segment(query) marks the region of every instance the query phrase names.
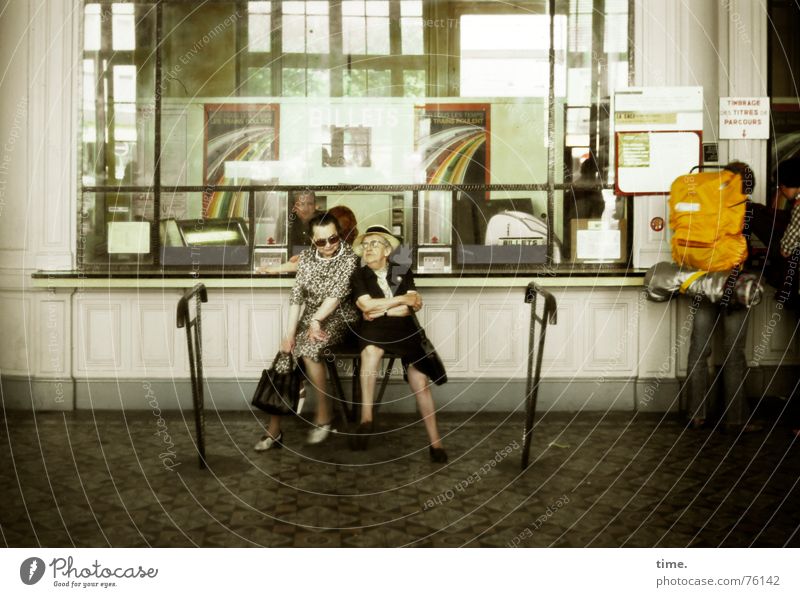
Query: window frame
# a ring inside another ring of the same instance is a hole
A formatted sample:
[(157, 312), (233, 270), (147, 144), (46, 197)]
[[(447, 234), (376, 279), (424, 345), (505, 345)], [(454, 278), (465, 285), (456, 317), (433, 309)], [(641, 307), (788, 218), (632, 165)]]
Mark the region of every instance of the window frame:
[[(589, 271), (618, 270), (623, 266), (620, 262), (582, 266), (574, 263), (552, 264), (555, 231), (553, 221), (555, 193), (572, 188), (567, 182), (555, 182), (554, 143), (565, 141), (555, 139), (555, 110), (553, 30), (556, 0), (538, 0), (516, 3), (514, 7), (494, 3), (472, 2), (447, 2), (445, 7), (447, 18), (453, 18), (467, 10), (482, 10), (481, 14), (499, 14), (511, 12), (523, 5), (545, 6), (550, 17), (550, 78), (548, 104), (548, 180), (539, 184), (435, 185), (413, 184), (351, 185), (250, 185), (209, 187), (192, 185), (178, 186), (164, 185), (161, 180), (161, 107), (163, 36), (163, 12), (165, 4), (189, 3), (189, 0), (163, 0), (155, 3), (156, 16), (155, 119), (154, 178), (150, 186), (82, 185), (79, 192), (81, 206), (85, 194), (97, 193), (144, 192), (153, 194), (154, 220), (151, 224), (151, 264), (85, 263), (81, 248), (84, 244), (82, 231), (78, 229), (78, 269), (82, 271), (112, 270), (120, 272), (133, 269), (139, 272), (144, 267), (153, 271), (186, 271), (182, 268), (161, 265), (160, 208), (162, 189), (172, 192), (202, 192), (232, 190), (248, 193), (249, 265), (230, 269), (245, 271), (251, 270), (256, 247), (254, 242), (255, 226), (255, 209), (254, 192), (259, 191), (289, 191), (308, 189), (323, 192), (371, 191), (378, 192), (412, 192), (414, 197), (410, 243), (414, 249), (415, 263), (419, 246), (417, 240), (417, 214), (420, 191), (451, 191), (454, 196), (459, 191), (547, 192), (547, 264), (506, 265), (468, 268), (475, 273), (514, 272), (534, 273), (555, 268), (585, 269)], [(405, 64), (422, 65), (426, 75), (426, 98), (435, 98), (444, 95), (431, 93), (442, 86), (436, 84), (443, 72), (452, 72), (452, 54), (447, 60), (432, 66), (436, 45), (442, 40), (432, 40), (428, 26), (423, 25), (425, 54), (410, 56), (393, 69), (392, 82), (398, 72), (402, 80)], [(329, 66), (336, 63), (335, 47), (326, 58), (322, 55), (282, 54), (280, 50), (282, 37), (273, 25), (270, 56), (279, 56), (272, 66), (273, 98), (280, 98), (282, 68), (287, 64), (313, 64)], [(252, 54), (245, 52), (246, 60), (237, 61), (237, 94), (242, 95), (242, 74), (252, 63)], [(400, 14), (398, 0), (390, 0), (390, 29), (399, 29)], [(423, 23), (440, 15), (435, 3), (425, 1), (423, 5)], [(238, 19), (237, 24), (237, 44), (246, 43), (247, 19)], [(331, 97), (336, 92), (342, 93), (343, 77), (331, 77)], [(272, 0), (272, 24), (281, 17), (280, 0)], [(629, 35), (628, 68), (629, 82), (632, 77), (634, 67)], [(382, 60), (398, 62), (391, 50), (388, 56), (375, 56), (372, 68)], [(634, 0), (628, 0), (629, 31), (633, 26)], [(87, 0), (84, 4), (111, 5), (114, 0)], [(628, 211), (629, 240), (633, 218)], [(597, 185), (601, 190), (614, 188), (609, 184)], [(628, 263), (631, 247), (630, 240), (626, 246)], [(393, 46), (402, 43), (398, 35), (392, 42)], [(337, 45), (340, 58), (342, 43), (340, 36)], [(454, 243), (451, 248), (454, 257), (457, 251)], [(333, 16), (329, 13), (329, 22), (335, 22)], [(209, 0), (213, 2), (230, 2), (226, 0)], [(335, 0), (330, 6), (340, 6)], [(338, 78), (338, 90), (333, 82)], [(263, 58), (264, 52), (255, 52)], [(328, 72), (337, 72), (335, 67)]]

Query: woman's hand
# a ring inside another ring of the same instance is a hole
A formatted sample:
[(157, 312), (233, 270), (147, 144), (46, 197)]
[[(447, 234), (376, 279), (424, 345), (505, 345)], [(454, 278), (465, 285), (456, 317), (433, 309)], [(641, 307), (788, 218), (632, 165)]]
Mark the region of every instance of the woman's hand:
[(312, 319), (309, 326), (307, 333), (308, 338), (313, 342), (324, 342), (328, 340), (328, 334), (322, 329), (321, 324), (318, 320)]
[(407, 302), (406, 304), (411, 310), (415, 312), (420, 310), (423, 305), (421, 296), (417, 293), (411, 292), (404, 295), (410, 299), (410, 304)]
[(288, 335), (283, 338), (281, 342), (280, 347), (281, 352), (286, 353), (292, 353), (295, 347), (296, 342), (294, 335)]

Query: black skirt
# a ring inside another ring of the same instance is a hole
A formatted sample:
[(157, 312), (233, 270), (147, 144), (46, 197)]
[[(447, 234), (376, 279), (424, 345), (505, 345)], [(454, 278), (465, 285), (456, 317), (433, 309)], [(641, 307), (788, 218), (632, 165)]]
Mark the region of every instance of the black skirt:
[(370, 345), (374, 345), (386, 351), (400, 356), (403, 365), (404, 373), (411, 364), (418, 369), (430, 377), (431, 372), (424, 370), (428, 367), (423, 359), (425, 353), (422, 348), (420, 338), (420, 330), (415, 327), (412, 317), (389, 317), (385, 316), (372, 321), (363, 321), (358, 331), (360, 349)]

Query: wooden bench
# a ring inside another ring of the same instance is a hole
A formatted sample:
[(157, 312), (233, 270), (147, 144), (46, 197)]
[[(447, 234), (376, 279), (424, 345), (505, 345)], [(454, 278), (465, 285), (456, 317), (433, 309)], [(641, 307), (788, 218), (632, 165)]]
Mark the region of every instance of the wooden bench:
[[(332, 383), (335, 401), (342, 411), (345, 421), (352, 423), (357, 423), (360, 417), (361, 399), (360, 376), (360, 351), (356, 337), (350, 337), (340, 344), (330, 348), (323, 356)], [(383, 356), (388, 362), (378, 387), (373, 406), (373, 412), (376, 413), (385, 393), (395, 361), (401, 357), (399, 355), (386, 351)], [(352, 389), (350, 401), (345, 395), (338, 369), (338, 363), (348, 360), (352, 362)]]

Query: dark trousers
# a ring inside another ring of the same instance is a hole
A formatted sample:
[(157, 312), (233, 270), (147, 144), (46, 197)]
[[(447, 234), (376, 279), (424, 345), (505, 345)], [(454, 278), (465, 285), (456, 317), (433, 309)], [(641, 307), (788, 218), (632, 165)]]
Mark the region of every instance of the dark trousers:
[(746, 338), (748, 309), (729, 310), (725, 307), (703, 300), (698, 303), (695, 311), (690, 339), (686, 385), (689, 417), (706, 419), (714, 401), (710, 393), (711, 386), (708, 359), (712, 352), (713, 338), (715, 330), (721, 330), (723, 345), (723, 363), (722, 367), (725, 401), (725, 410), (722, 418), (726, 424), (737, 425), (745, 423), (749, 414), (744, 385), (747, 367), (744, 350)]

